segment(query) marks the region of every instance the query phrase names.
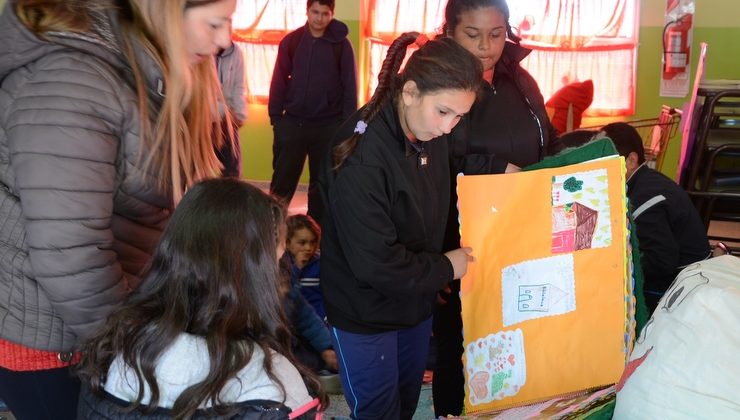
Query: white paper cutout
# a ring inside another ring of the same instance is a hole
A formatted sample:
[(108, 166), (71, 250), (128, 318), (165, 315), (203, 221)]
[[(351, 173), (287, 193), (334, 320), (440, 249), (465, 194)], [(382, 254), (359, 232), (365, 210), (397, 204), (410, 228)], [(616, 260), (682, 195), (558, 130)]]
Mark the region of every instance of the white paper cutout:
[(596, 170), (563, 175), (552, 177), (552, 253), (566, 253), (583, 249), (609, 247), (612, 242), (608, 192), (607, 173), (605, 169)]
[(476, 405), (502, 399), (511, 396), (516, 395), (526, 382), (526, 363), (524, 351), (524, 340), (521, 328), (511, 331), (500, 331), (469, 343), (466, 349), (467, 386), (471, 389), (468, 393), (471, 404)]
[(576, 307), (575, 296), (574, 265), (573, 254), (564, 254), (551, 257), (527, 261), (502, 268), (502, 297), (503, 323), (504, 327), (532, 319), (563, 314), (573, 311)]

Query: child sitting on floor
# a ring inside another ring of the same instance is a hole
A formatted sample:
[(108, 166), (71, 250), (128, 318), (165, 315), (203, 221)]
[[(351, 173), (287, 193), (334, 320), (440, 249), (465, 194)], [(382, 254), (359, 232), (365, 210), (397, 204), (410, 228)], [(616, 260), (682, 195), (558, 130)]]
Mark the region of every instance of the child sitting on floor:
[(284, 267), (289, 273), (290, 282), (286, 281), (284, 293), (286, 294), (286, 312), (295, 333), (292, 350), (299, 361), (319, 374), (319, 378), (327, 392), (334, 393), (339, 392), (339, 383), (336, 373), (338, 369), (336, 354), (331, 347), (331, 341), (325, 318), (323, 300), (319, 285), (320, 256), (317, 250), (320, 237), (320, 227), (310, 216), (299, 214), (290, 217), (286, 220), (287, 230), (286, 250), (281, 260)]
[(325, 313), (323, 299), (320, 288), (320, 255), (318, 251), (321, 231), (314, 219), (307, 215), (299, 214), (286, 218), (287, 234), (286, 251), (283, 257), (284, 262), (290, 269), (292, 283), (300, 284), (300, 292), (313, 308), (320, 319), (325, 320)]

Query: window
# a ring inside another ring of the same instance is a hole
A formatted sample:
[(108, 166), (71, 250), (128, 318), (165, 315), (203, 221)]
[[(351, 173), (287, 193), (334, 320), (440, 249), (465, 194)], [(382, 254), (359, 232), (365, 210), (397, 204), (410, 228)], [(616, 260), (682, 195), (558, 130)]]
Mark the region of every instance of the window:
[[(638, 27), (637, 0), (509, 0), (510, 23), (523, 39), (522, 44), (534, 51), (521, 63), (538, 82), (545, 100), (567, 83), (592, 79), (595, 87), (594, 100), (587, 115), (625, 115), (634, 113), (635, 79)], [(367, 94), (371, 93), (377, 83), (377, 75), (388, 45), (398, 34), (412, 30), (428, 33), (439, 32), (443, 22), (446, 0), (369, 0), (369, 17), (367, 31), (368, 70), (366, 76)]]
[(233, 27), (233, 38), (242, 48), (245, 54), (245, 76), (247, 84), (247, 95), (249, 103), (266, 103), (271, 79), (279, 42), (286, 34), (299, 27), (304, 25), (306, 20), (306, 0), (237, 0), (237, 6), (236, 11), (232, 17)]

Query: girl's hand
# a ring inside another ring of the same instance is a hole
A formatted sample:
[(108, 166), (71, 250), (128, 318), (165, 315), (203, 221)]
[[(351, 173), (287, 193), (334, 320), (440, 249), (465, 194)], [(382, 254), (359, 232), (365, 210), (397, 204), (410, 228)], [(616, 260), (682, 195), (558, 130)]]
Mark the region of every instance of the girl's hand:
[(474, 257), (471, 255), (472, 249), (471, 247), (464, 247), (449, 251), (444, 254), (450, 261), (453, 267), (453, 279), (458, 279), (462, 278), (465, 274), (467, 270), (467, 265), (469, 261), (474, 261)]
[(508, 162), (506, 169), (505, 168), (505, 173), (509, 173), (520, 172), (521, 170), (521, 168), (513, 164), (509, 163)]
[(329, 370), (336, 372), (338, 371), (338, 365), (336, 353), (333, 349), (327, 349), (322, 352), (321, 355)]

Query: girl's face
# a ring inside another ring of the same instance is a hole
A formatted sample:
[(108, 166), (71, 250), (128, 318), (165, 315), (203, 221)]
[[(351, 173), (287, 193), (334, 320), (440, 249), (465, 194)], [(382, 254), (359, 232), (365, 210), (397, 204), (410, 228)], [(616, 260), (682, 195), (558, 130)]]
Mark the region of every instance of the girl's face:
[(184, 35), (185, 43), (191, 64), (196, 64), (213, 56), (221, 49), (228, 48), (231, 44), (231, 16), (234, 12), (236, 7), (236, 0), (222, 0), (199, 6), (191, 7), (185, 10), (184, 17)]
[(287, 242), (287, 249), (294, 258), (297, 265), (298, 265), (301, 269), (316, 252), (318, 247), (318, 238), (312, 231), (305, 227), (296, 230)]
[(323, 35), (323, 34), (333, 18), (334, 14), (329, 6), (323, 5), (316, 1), (315, 0), (307, 10), (307, 20), (310, 30), (314, 36)]
[(447, 89), (421, 95), (416, 86), (416, 82), (408, 81), (404, 86), (402, 96), (404, 103), (400, 105), (399, 116), (404, 133), (411, 141), (429, 141), (444, 134), (448, 134), (460, 120), (462, 116), (468, 112), (476, 98), (475, 93), (467, 90)]
[(480, 59), (484, 71), (491, 70), (501, 57), (506, 40), (506, 20), (504, 15), (495, 7), (490, 6), (464, 12), (459, 17), (459, 22), (451, 35), (454, 40)]

